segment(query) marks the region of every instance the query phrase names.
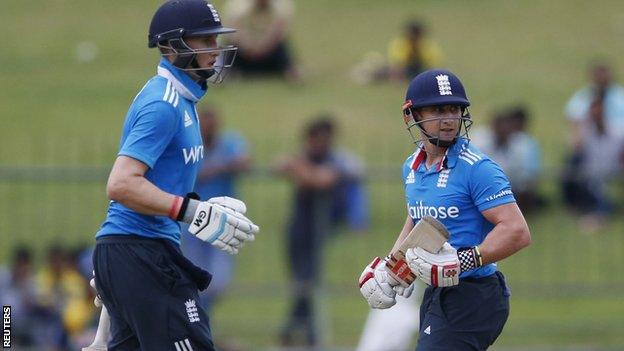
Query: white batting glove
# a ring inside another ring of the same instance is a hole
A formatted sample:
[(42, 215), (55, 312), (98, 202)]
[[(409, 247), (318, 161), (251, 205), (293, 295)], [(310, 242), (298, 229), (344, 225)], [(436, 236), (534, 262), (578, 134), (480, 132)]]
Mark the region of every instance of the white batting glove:
[(408, 249), (406, 253), (406, 259), (411, 270), (422, 280), (428, 285), (436, 287), (445, 287), (454, 286), (459, 284), (460, 266), (460, 261), (458, 257), (457, 252), (447, 241), (443, 246), (439, 253), (435, 254), (429, 252), (419, 247), (412, 249)]
[(403, 297), (405, 298), (409, 298), (413, 292), (415, 283), (411, 283), (407, 288), (399, 284), (395, 286), (393, 286), (393, 288), (398, 295)]
[(208, 242), (222, 250), (232, 254), (237, 254), (240, 248), (248, 241), (253, 241), (260, 228), (243, 215), (246, 211), (246, 206), (242, 201), (228, 197), (216, 197), (204, 202), (199, 203), (190, 223), (188, 231), (204, 241)]
[(397, 292), (395, 291), (394, 287), (400, 284), (395, 279), (390, 276), (385, 266), (385, 261), (381, 259), (377, 256), (363, 271), (359, 279), (359, 283), (360, 291), (371, 307), (378, 309), (386, 309), (392, 307), (396, 302), (395, 297)]
[(95, 274), (93, 271), (93, 276), (90, 281), (90, 285), (94, 291), (95, 291), (96, 295), (94, 299), (94, 304), (97, 308), (101, 308), (103, 304), (103, 303), (100, 297), (95, 284)]
[(214, 197), (207, 200), (207, 202), (217, 204), (230, 209), (241, 214), (245, 214), (247, 209), (246, 204), (242, 201), (231, 197), (225, 196), (219, 197)]

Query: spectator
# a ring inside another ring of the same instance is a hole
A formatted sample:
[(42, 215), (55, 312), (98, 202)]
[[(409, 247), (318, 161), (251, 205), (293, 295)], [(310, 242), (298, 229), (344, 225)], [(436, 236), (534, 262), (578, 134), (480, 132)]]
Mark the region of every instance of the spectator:
[(28, 248), (22, 247), (15, 250), (11, 267), (7, 270), (0, 270), (0, 300), (3, 306), (12, 306), (12, 321), (13, 325), (12, 334), (12, 340), (15, 346), (35, 346), (36, 336), (33, 330), (30, 326), (37, 307), (36, 302), (36, 287), (33, 275), (32, 258), (31, 252)]
[(336, 186), (333, 193), (332, 216), (332, 224), (336, 225), (344, 223), (350, 231), (362, 233), (368, 230), (370, 219), (368, 197), (363, 185), (362, 178), (363, 170), (361, 161), (354, 155), (344, 150), (339, 150), (335, 155), (338, 163), (342, 165), (345, 170), (351, 170), (350, 176), (343, 177)]
[(572, 124), (572, 142), (575, 149), (579, 148), (583, 143), (582, 138), (585, 133), (582, 130), (586, 123), (590, 115), (590, 105), (600, 96), (602, 96), (604, 117), (604, 122), (607, 130), (616, 136), (624, 137), (624, 87), (614, 82), (613, 75), (610, 67), (604, 63), (598, 63), (591, 66), (589, 71), (590, 79), (590, 84), (574, 93), (568, 102), (565, 108), (565, 114)]
[(300, 73), (294, 62), (289, 46), (288, 35), (294, 12), (294, 3), (290, 0), (232, 0), (227, 4), (226, 13), (233, 27), (238, 29), (232, 36), (232, 44), (238, 46), (238, 52), (234, 68), (244, 74), (277, 74), (282, 75), (290, 81), (296, 82), (300, 81)]
[(414, 77), (425, 70), (442, 65), (443, 54), (437, 44), (428, 38), (425, 25), (419, 21), (414, 20), (407, 23), (402, 36), (392, 40), (388, 48), (388, 54), (390, 66), (390, 78), (403, 80)]
[(304, 146), (301, 153), (284, 158), (276, 163), (274, 170), (292, 182), (294, 187), (294, 203), (287, 230), (287, 254), (292, 284), (293, 303), (285, 326), (280, 336), (283, 346), (305, 345), (313, 347), (319, 345), (320, 337), (315, 319), (313, 298), (320, 282), (320, 269), (324, 239), (331, 230), (333, 210), (335, 204), (337, 190), (343, 184), (361, 179), (361, 168), (351, 155), (345, 152), (336, 150), (334, 146), (335, 127), (332, 116), (322, 115), (307, 126), (304, 133)]
[(545, 201), (538, 191), (538, 182), (542, 172), (541, 161), (541, 149), (536, 139), (527, 132), (526, 127), (528, 119), (528, 112), (524, 106), (516, 106), (497, 113), (493, 119), (489, 130), (475, 131), (473, 140), (474, 144), (491, 157), (503, 170), (508, 176), (512, 186), (517, 203), (524, 213), (529, 213), (543, 206)]
[(37, 277), (39, 302), (45, 311), (55, 311), (51, 314), (47, 313), (45, 319), (53, 320), (55, 315), (60, 316), (64, 332), (53, 337), (64, 348), (69, 347), (72, 337), (78, 336), (87, 328), (95, 313), (95, 308), (92, 302), (92, 294), (87, 280), (83, 278), (77, 270), (74, 258), (64, 249), (58, 246), (52, 246), (48, 251), (47, 263), (39, 272)]
[(624, 149), (624, 135), (620, 135), (617, 130), (611, 129), (608, 122), (606, 92), (597, 95), (590, 105), (586, 116), (580, 119), (575, 125), (578, 130), (575, 141), (576, 143), (563, 174), (562, 189), (565, 203), (570, 209), (582, 213), (581, 224), (584, 230), (590, 233), (599, 231), (607, 223), (608, 215), (612, 212), (613, 204), (606, 190), (606, 185), (622, 171), (622, 153)]
[[(215, 110), (211, 109), (204, 109), (199, 113), (199, 117), (204, 150), (204, 158), (196, 182), (194, 191), (204, 200), (220, 196), (236, 197), (236, 180), (240, 174), (249, 170), (250, 158), (247, 149), (246, 141), (237, 132), (221, 132), (219, 119)], [(201, 305), (209, 313), (214, 303), (230, 284), (234, 268), (234, 257), (224, 251), (218, 249), (208, 243), (198, 239), (183, 229), (181, 248), (184, 254), (196, 265), (212, 273), (213, 277), (209, 287), (200, 293)]]
[(427, 36), (427, 30), (425, 24), (417, 20), (413, 20), (406, 23), (402, 35), (393, 39), (388, 46), (388, 63), (384, 62), (383, 56), (377, 53), (369, 53), (362, 62), (355, 67), (352, 73), (354, 80), (360, 83), (368, 83), (372, 81), (395, 80), (403, 80), (410, 79), (425, 70), (443, 65), (443, 54), (438, 45)]
[(360, 158), (356, 155), (345, 149), (336, 149), (331, 151), (334, 163), (339, 166), (342, 173), (332, 192), (332, 209), (331, 222), (332, 226), (345, 225), (351, 232), (364, 233), (369, 227), (370, 218), (368, 196), (363, 184), (364, 166)]

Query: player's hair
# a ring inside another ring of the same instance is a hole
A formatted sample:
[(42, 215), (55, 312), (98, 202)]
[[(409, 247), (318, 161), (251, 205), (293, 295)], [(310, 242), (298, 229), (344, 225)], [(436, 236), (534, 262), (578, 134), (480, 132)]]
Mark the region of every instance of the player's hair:
[(334, 120), (334, 116), (329, 113), (321, 113), (316, 116), (306, 127), (304, 133), (306, 137), (310, 137), (317, 136), (323, 134), (327, 134), (331, 135), (334, 134), (336, 128)]
[(406, 23), (404, 27), (406, 32), (410, 34), (411, 35), (417, 36), (421, 36), (426, 33), (425, 32), (425, 24), (421, 21), (417, 19), (412, 19)]
[(30, 249), (28, 247), (24, 246), (19, 246), (21, 247), (18, 247), (14, 250), (13, 259), (12, 261), (14, 265), (21, 263), (31, 262), (32, 260), (32, 253)]

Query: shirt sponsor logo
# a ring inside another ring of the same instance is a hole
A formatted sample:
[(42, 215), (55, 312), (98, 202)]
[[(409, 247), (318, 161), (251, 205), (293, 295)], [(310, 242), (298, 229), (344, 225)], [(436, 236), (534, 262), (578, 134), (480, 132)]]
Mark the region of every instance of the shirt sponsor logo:
[(196, 145), (198, 146), (194, 146), (188, 150), (185, 148), (183, 148), (183, 152), (184, 156), (185, 164), (189, 164), (189, 162), (196, 163), (203, 159), (203, 145)]
[(494, 195), (492, 195), (486, 198), (485, 201), (488, 202), (508, 195), (513, 195), (513, 192), (509, 189), (505, 189), (507, 190), (503, 190), (498, 193)]
[(452, 218), (459, 218), (459, 208), (456, 206), (452, 206), (448, 207), (442, 206), (437, 207), (433, 206), (428, 206), (424, 205), (422, 201), (418, 201), (415, 206), (408, 206), (408, 212), (411, 218), (415, 219), (419, 219), (426, 215), (441, 219)]

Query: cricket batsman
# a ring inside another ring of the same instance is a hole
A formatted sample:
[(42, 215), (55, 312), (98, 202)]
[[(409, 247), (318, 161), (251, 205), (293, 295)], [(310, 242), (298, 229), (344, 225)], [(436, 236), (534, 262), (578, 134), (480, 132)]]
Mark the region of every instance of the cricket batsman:
[(214, 350), (208, 317), (199, 305), (198, 291), (207, 288), (211, 278), (209, 273), (195, 266), (182, 255), (180, 249), (180, 223), (188, 223), (190, 232), (198, 238), (235, 255), (245, 242), (253, 240), (259, 228), (245, 217), (246, 207), (243, 202), (229, 197), (220, 197), (201, 201), (191, 193), (204, 154), (196, 108), (197, 102), (205, 95), (208, 83), (219, 83), (233, 61), (236, 48), (217, 46), (217, 35), (235, 31), (222, 25), (218, 12), (211, 4), (203, 0), (177, 0), (164, 2), (154, 15), (149, 29), (148, 46), (159, 50), (161, 57), (156, 76), (149, 80), (134, 99), (128, 111), (123, 127), (119, 151), (108, 178), (107, 191), (110, 202), (106, 219), (97, 233), (94, 256), (95, 286), (110, 315), (111, 335), (107, 350), (180, 351)]
[[(409, 85), (402, 108), (404, 121), (417, 149), (403, 164), (403, 176), (407, 209), (406, 220), (397, 240), (395, 248), (422, 217), (428, 215), (438, 219), (449, 231), (450, 237), (438, 253), (431, 253), (419, 247), (407, 250), (406, 259), (412, 272), (428, 285), (421, 304), (419, 334), (416, 350), (486, 350), (501, 333), (509, 314), (509, 291), (502, 273), (497, 270), (496, 262), (512, 255), (530, 244), (530, 233), (526, 222), (516, 203), (508, 179), (497, 164), (469, 143), (468, 132), (472, 122), (468, 109), (470, 104), (460, 79), (448, 70), (436, 69), (423, 72), (414, 78)], [(376, 258), (364, 271), (360, 279), (360, 290), (372, 308), (386, 309), (394, 305), (396, 294), (409, 295), (411, 289), (402, 286), (388, 274), (383, 260)]]

